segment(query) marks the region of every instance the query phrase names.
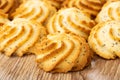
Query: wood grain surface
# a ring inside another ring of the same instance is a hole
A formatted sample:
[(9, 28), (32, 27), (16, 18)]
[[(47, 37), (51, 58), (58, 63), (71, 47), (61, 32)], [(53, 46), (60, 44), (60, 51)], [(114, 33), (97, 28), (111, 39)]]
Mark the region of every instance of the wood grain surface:
[(75, 72), (61, 73), (48, 73), (47, 71), (47, 73), (42, 70), (39, 69), (36, 62), (35, 61), (35, 57), (34, 55), (30, 55), (22, 57), (9, 57), (11, 58), (4, 56), (6, 55), (0, 54), (0, 80), (120, 80), (120, 59), (112, 60), (107, 60), (101, 59), (101, 58), (96, 56), (92, 61), (90, 66), (86, 67), (84, 70)]

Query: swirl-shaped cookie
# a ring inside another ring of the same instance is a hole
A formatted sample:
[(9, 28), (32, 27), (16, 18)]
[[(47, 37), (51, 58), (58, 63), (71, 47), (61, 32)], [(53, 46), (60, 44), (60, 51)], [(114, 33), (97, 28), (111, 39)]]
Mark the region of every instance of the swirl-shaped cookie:
[(83, 69), (87, 64), (89, 62), (91, 54), (90, 55), (90, 51), (89, 47), (84, 38), (78, 36), (73, 34), (59, 33), (54, 33), (56, 34), (51, 34), (47, 35), (47, 37), (42, 40), (42, 42), (36, 45), (35, 46), (33, 50), (34, 54), (35, 52), (37, 56), (37, 59), (36, 59), (38, 63), (39, 67), (46, 71), (58, 72), (62, 72), (75, 71)]
[(51, 16), (56, 12), (56, 9), (50, 5), (43, 1), (39, 0), (27, 0), (21, 4), (11, 16), (13, 18), (19, 17), (20, 18), (25, 18), (31, 20), (35, 20), (41, 23), (44, 22)]
[(103, 7), (99, 14), (97, 15), (96, 19), (95, 19), (97, 23), (104, 22), (110, 20), (120, 20), (120, 1), (116, 1), (114, 2), (108, 1)]
[(65, 8), (67, 9), (62, 9), (58, 11), (55, 15), (53, 15), (51, 19), (50, 18), (47, 24), (47, 30), (49, 33), (62, 32), (60, 33), (64, 32), (69, 33), (69, 32), (73, 33), (77, 35), (79, 35), (87, 39), (90, 31), (91, 29), (95, 24), (95, 22), (89, 18), (85, 13), (84, 15), (84, 12), (76, 8)]
[(42, 34), (46, 34), (42, 32), (45, 32), (45, 28), (43, 27), (38, 23), (34, 21), (30, 21), (25, 19), (19, 18), (17, 18), (12, 21), (5, 24), (4, 24), (2, 28), (0, 28), (0, 52), (1, 52), (7, 55), (7, 56), (11, 56), (13, 54), (20, 56), (23, 56), (21, 55), (26, 54), (27, 50), (31, 47), (37, 42), (40, 37), (42, 37)]
[(97, 25), (92, 29), (89, 37), (88, 40), (90, 46), (96, 53), (97, 54), (102, 57), (108, 59), (115, 59), (117, 55), (119, 58), (120, 56), (120, 21), (109, 21), (101, 23), (100, 23)]
[(84, 12), (85, 12), (91, 16), (91, 17), (94, 16), (95, 17), (101, 9), (103, 4), (104, 4), (105, 0), (67, 0), (63, 3), (63, 7), (76, 7), (76, 8), (84, 10)]

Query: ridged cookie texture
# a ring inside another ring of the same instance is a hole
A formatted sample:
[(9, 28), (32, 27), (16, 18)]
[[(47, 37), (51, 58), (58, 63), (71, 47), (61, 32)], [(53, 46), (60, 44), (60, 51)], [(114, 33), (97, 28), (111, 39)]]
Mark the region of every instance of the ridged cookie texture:
[(31, 20), (35, 20), (39, 22), (40, 23), (44, 22), (51, 16), (56, 12), (56, 9), (50, 5), (44, 2), (45, 1), (37, 0), (26, 0), (26, 1), (22, 3), (19, 7), (20, 8), (17, 8), (15, 12), (10, 16), (13, 18), (17, 18), (15, 17), (20, 18), (25, 18)]
[(14, 55), (23, 56), (25, 54), (29, 54), (27, 53), (26, 53), (29, 48), (32, 47), (33, 47), (33, 46), (38, 40), (41, 36), (39, 35), (43, 34), (40, 32), (45, 30), (45, 28), (38, 23), (34, 21), (31, 20), (31, 21), (25, 19), (19, 18), (15, 18), (14, 20), (3, 25), (2, 28), (0, 28), (0, 52), (6, 54), (4, 55), (10, 56), (14, 54)]
[(83, 69), (89, 62), (91, 57), (91, 53), (89, 47), (84, 38), (81, 37), (73, 34), (61, 33), (53, 33), (55, 34), (50, 34), (42, 40), (42, 42), (36, 45), (35, 46), (33, 50), (35, 54), (36, 52), (37, 57), (36, 61), (38, 62), (38, 66), (42, 69), (46, 71), (57, 72), (62, 72), (75, 71)]
[(87, 39), (89, 35), (89, 33), (91, 30), (91, 29), (95, 24), (95, 22), (94, 21), (90, 19), (91, 18), (86, 15), (86, 13), (85, 15), (83, 11), (76, 8), (65, 8), (67, 9), (62, 9), (60, 10), (50, 18), (47, 24), (47, 29), (48, 33), (53, 33), (57, 32), (64, 33), (64, 32), (69, 33), (73, 33), (77, 35), (79, 35)]
[(97, 54), (102, 57), (108, 59), (115, 59), (116, 57), (120, 57), (120, 21), (109, 21), (101, 23), (100, 23), (93, 28), (88, 39), (88, 42), (90, 46), (93, 50)]
[(63, 7), (76, 7), (76, 8), (84, 10), (84, 12), (85, 12), (91, 16), (95, 16), (94, 17), (98, 14), (102, 7), (105, 2), (105, 0), (67, 0), (63, 3)]
[(97, 16), (95, 20), (97, 23), (104, 22), (110, 20), (120, 20), (120, 1), (116, 1), (114, 2), (108, 1), (103, 7), (99, 14)]
[(5, 13), (10, 13), (15, 10), (15, 9), (18, 5), (18, 2), (20, 1), (12, 0), (0, 0), (0, 9), (4, 10)]
[(14, 3), (14, 0), (0, 0), (0, 9), (2, 9), (6, 12), (8, 12), (12, 7)]
[(4, 25), (5, 23), (9, 21), (8, 19), (8, 15), (2, 10), (0, 10), (0, 26)]
[(49, 4), (56, 8), (56, 9), (60, 9), (61, 7), (61, 2), (54, 0), (42, 0)]

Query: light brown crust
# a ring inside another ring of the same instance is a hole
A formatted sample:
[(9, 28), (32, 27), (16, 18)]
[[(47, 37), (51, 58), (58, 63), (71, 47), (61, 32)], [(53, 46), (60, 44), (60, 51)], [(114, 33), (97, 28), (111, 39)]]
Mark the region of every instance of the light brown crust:
[(120, 22), (118, 21), (109, 21), (101, 23), (100, 23), (93, 28), (88, 39), (88, 42), (90, 46), (93, 50), (97, 54), (102, 57), (106, 59), (115, 59), (116, 57), (120, 57), (120, 48), (119, 50), (120, 44)]

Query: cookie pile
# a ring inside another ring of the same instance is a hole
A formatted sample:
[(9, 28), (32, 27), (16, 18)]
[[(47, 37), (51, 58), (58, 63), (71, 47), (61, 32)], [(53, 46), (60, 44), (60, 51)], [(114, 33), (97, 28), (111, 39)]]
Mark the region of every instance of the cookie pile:
[(77, 71), (82, 69), (90, 63), (91, 57), (93, 53), (94, 52), (100, 56), (106, 59), (115, 59), (116, 57), (120, 57), (120, 49), (119, 51), (120, 43), (120, 9), (120, 1), (118, 0), (107, 0), (109, 1), (103, 0), (1, 0), (0, 3), (0, 53), (2, 53), (8, 56), (16, 55), (18, 56), (22, 56), (26, 54), (30, 54), (31, 53), (36, 55), (36, 63), (37, 61), (39, 67), (44, 70), (47, 71), (56, 72), (60, 72)]

